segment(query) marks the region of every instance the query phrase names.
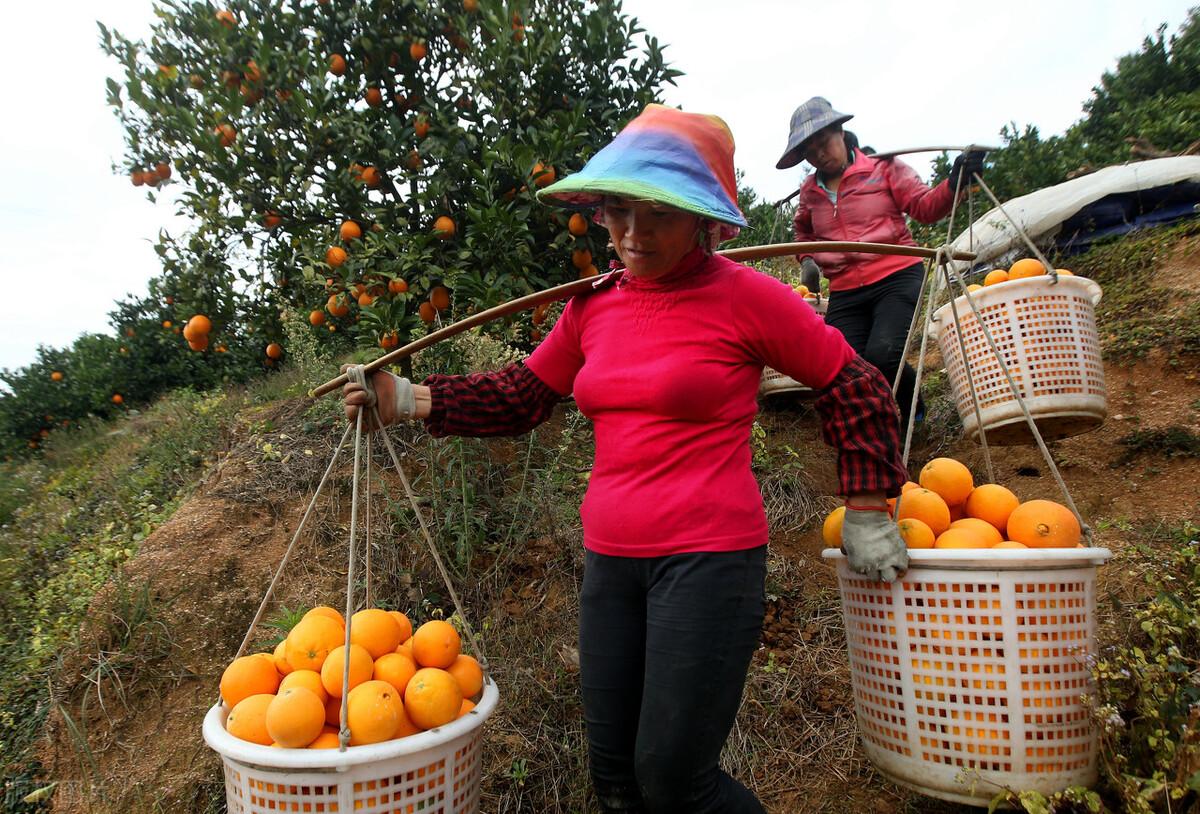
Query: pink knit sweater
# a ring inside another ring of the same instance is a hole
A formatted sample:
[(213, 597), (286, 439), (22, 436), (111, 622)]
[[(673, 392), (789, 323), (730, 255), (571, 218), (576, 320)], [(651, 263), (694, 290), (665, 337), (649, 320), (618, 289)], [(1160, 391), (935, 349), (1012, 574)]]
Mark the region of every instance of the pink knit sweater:
[(740, 550), (767, 543), (767, 525), (761, 497), (751, 469), (750, 429), (756, 412), (757, 389), (764, 363), (818, 390), (826, 386), (855, 355), (837, 330), (827, 327), (808, 304), (780, 281), (718, 256), (708, 257), (697, 249), (667, 276), (649, 282), (627, 274), (618, 284), (572, 299), (552, 331), (526, 362), (530, 370), (559, 394), (574, 393), (579, 409), (595, 423), (595, 464), (581, 511), (587, 548), (602, 554), (645, 557), (687, 552)]

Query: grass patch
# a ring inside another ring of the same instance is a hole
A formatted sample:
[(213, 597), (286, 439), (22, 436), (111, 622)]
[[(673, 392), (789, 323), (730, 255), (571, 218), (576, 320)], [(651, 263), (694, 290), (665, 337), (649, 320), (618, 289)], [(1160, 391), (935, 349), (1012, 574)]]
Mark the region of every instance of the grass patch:
[(1104, 356), (1111, 360), (1137, 358), (1158, 347), (1165, 352), (1173, 365), (1182, 364), (1179, 356), (1200, 356), (1200, 295), (1154, 286), (1153, 279), (1154, 270), (1170, 257), (1179, 241), (1200, 234), (1200, 221), (1195, 220), (1171, 226), (1147, 230), (1101, 243), (1083, 254), (1060, 260), (1077, 274), (1093, 279), (1103, 287), (1103, 299), (1096, 309)]
[[(151, 585), (130, 586), (114, 579), (146, 538), (172, 514), (223, 445), (244, 395), (202, 394), (186, 390), (169, 394), (147, 410), (116, 422), (92, 421), (73, 431), (56, 434), (40, 460), (0, 464), (0, 580), (6, 587), (0, 595), (0, 759), (7, 779), (3, 811), (33, 811), (35, 806), (22, 801), (35, 788), (36, 763), (31, 748), (54, 704), (49, 696), (50, 678), (64, 655), (85, 653), (88, 661), (81, 672), (98, 698), (118, 700), (137, 681), (147, 660), (160, 661), (170, 653), (170, 640), (153, 613)], [(89, 616), (97, 591), (112, 584), (105, 612)]]
[(1168, 458), (1187, 458), (1200, 457), (1200, 436), (1183, 426), (1174, 425), (1163, 428), (1149, 429), (1140, 429), (1121, 437), (1117, 442), (1127, 449), (1112, 465), (1118, 467), (1127, 464), (1142, 454), (1153, 454)]

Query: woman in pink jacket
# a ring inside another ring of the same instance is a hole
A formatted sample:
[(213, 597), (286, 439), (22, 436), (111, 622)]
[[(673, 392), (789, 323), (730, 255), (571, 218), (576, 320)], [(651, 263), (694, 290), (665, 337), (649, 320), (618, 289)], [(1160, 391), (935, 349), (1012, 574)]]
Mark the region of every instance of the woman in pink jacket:
[[(761, 637), (768, 532), (762, 499), (751, 468), (750, 436), (761, 370), (765, 363), (821, 391), (817, 404), (827, 441), (838, 450), (840, 491), (848, 497), (842, 539), (852, 567), (874, 580), (894, 580), (907, 566), (906, 550), (884, 503), (907, 479), (899, 457), (899, 430), (886, 381), (783, 283), (712, 253), (716, 243), (746, 224), (736, 202), (732, 135), (718, 118), (651, 105), (579, 171), (537, 193), (545, 203), (596, 210), (624, 267), (598, 279), (592, 291), (571, 300), (545, 340), (526, 360), (493, 372), (429, 377), (420, 386), (381, 371), (370, 379), (383, 424), (418, 417), (433, 435), (517, 435), (550, 417), (556, 403), (573, 392), (578, 409), (594, 423), (595, 459), (581, 511), (585, 552), (579, 623), (580, 681), (593, 785), (602, 811), (762, 814), (755, 794), (719, 767), (719, 755), (735, 720), (749, 663)], [(345, 387), (346, 412), (351, 419), (373, 396), (358, 384)]]
[[(793, 112), (787, 148), (776, 168), (787, 169), (805, 159), (815, 170), (803, 183), (793, 221), (796, 241), (848, 241), (916, 245), (906, 223), (906, 216), (924, 223), (933, 223), (950, 213), (955, 189), (965, 190), (973, 173), (982, 173), (982, 152), (965, 153), (957, 157), (947, 180), (931, 188), (922, 182), (913, 169), (895, 158), (876, 159), (859, 149), (841, 126), (853, 116), (837, 112), (823, 97), (813, 97)], [(901, 364), (904, 343), (916, 307), (925, 269), (910, 257), (859, 253), (819, 253), (800, 257), (805, 284), (812, 288), (822, 273), (829, 279), (829, 303), (825, 322), (841, 331), (851, 346), (893, 382)], [(906, 363), (897, 394), (903, 426), (907, 424), (916, 374)]]

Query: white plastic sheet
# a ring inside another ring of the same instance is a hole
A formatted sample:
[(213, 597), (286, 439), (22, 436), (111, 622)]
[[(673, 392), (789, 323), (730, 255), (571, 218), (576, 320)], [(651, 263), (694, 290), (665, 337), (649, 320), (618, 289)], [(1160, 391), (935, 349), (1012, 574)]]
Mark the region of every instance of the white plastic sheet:
[[(1184, 156), (1149, 160), (1108, 167), (1093, 173), (1004, 202), (1004, 209), (1040, 248), (1057, 235), (1063, 222), (1086, 206), (1110, 194), (1140, 191), (1185, 181), (1200, 182), (1200, 156)], [(963, 230), (950, 245), (956, 250), (973, 251), (977, 253), (976, 265), (986, 264), (1014, 250), (1024, 253), (1029, 252), (1020, 236), (998, 208), (994, 208), (975, 221), (973, 229)], [(958, 273), (964, 273), (970, 265), (960, 261), (951, 268)]]

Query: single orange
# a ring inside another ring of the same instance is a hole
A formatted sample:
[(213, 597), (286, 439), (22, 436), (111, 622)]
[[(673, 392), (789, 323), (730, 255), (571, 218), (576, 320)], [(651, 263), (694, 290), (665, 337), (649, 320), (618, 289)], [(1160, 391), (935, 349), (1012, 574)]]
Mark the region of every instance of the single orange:
[(401, 628), (401, 642), (405, 642), (411, 637), (413, 629), (411, 622), (406, 614), (400, 611), (393, 610), (388, 612)]
[(286, 658), (294, 669), (307, 669), (320, 671), (329, 653), (342, 645), (344, 637), (344, 627), (335, 620), (322, 615), (309, 615), (304, 618), (291, 629), (286, 640)]
[(408, 284), (404, 279), (396, 278), (389, 281), (388, 285), (388, 289), (391, 294), (399, 294), (407, 292), (408, 288)]
[(434, 234), (442, 240), (446, 240), (454, 236), (456, 229), (456, 223), (449, 217), (444, 215), (438, 217), (434, 224)]
[(273, 342), (266, 345), (265, 353), (267, 357), (273, 360), (279, 360), (283, 355), (283, 349), (278, 343)]
[(1002, 269), (992, 269), (984, 278), (983, 284), (985, 287), (1009, 281), (1009, 271)]
[(553, 183), (556, 179), (556, 172), (553, 166), (545, 165), (539, 161), (534, 166), (531, 172), (535, 185), (539, 188), (543, 188)]
[(322, 733), (311, 743), (306, 747), (310, 749), (336, 749), (340, 748), (339, 734), (335, 731), (322, 731)]
[(451, 300), (449, 291), (444, 286), (434, 286), (430, 291), (429, 301), (438, 312), (443, 312), (449, 308)]
[(330, 696), (325, 705), (326, 719), (326, 724), (336, 729), (340, 726), (341, 705), (343, 700), (340, 696)]
[(951, 520), (949, 507), (939, 494), (924, 488), (917, 488), (903, 492), (897, 504), (898, 508), (896, 516), (897, 521), (910, 517), (920, 520), (926, 524), (936, 536), (949, 528)]
[(1047, 273), (1046, 267), (1039, 260), (1032, 258), (1027, 258), (1016, 261), (1010, 268), (1008, 274), (1010, 280), (1014, 280), (1039, 276)]
[(370, 87), (366, 90), (365, 97), (365, 101), (370, 107), (377, 108), (382, 106), (383, 102), (382, 91), (377, 87)]
[(371, 608), (357, 611), (351, 618), (350, 629), (351, 642), (361, 646), (369, 653), (372, 660), (395, 651), (402, 639), (402, 631), (397, 621), (384, 610), (376, 608)]
[(920, 470), (919, 481), (921, 486), (940, 495), (949, 507), (963, 504), (974, 487), (972, 474), (966, 466), (953, 458), (939, 457), (931, 460)]
[(345, 263), (348, 256), (345, 250), (340, 247), (335, 246), (327, 249), (325, 258), (328, 265), (334, 268), (340, 267)]
[(309, 315), (309, 321), (311, 325), (318, 327), (326, 323), (326, 319), (324, 311), (320, 310), (312, 310)]
[(935, 549), (969, 549), (990, 547), (990, 543), (985, 541), (976, 530), (968, 528), (951, 528), (939, 535), (934, 544)]
[(220, 693), (226, 705), (232, 708), (245, 698), (258, 694), (274, 694), (278, 689), (280, 682), (280, 676), (274, 665), (273, 658), (262, 659), (256, 654), (237, 658), (226, 667), (220, 680)]
[(1007, 527), (1008, 539), (1022, 543), (1031, 548), (1067, 548), (1076, 546), (1081, 540), (1081, 527), (1075, 515), (1064, 505), (1048, 500), (1030, 500), (1018, 506), (1009, 517)]
[(985, 520), (969, 517), (952, 521), (950, 529), (964, 528), (973, 530), (988, 547), (993, 546), (1003, 541), (1003, 536), (996, 528)]
[(415, 662), (407, 652), (393, 652), (384, 655), (375, 661), (372, 676), (374, 680), (386, 681), (391, 684), (402, 693), (418, 668)]
[(256, 694), (241, 700), (229, 713), (226, 720), (226, 729), (230, 734), (243, 740), (269, 747), (273, 742), (266, 725), (266, 715), (269, 705), (275, 699), (275, 694)]
[(309, 690), (320, 699), (323, 706), (330, 697), (328, 692), (324, 687), (321, 676), (317, 671), (307, 670), (293, 670), (283, 678), (279, 685), (279, 692), (291, 687), (303, 687)]
[(842, 544), (842, 527), (846, 510), (844, 506), (839, 506), (829, 513), (823, 522), (822, 531), (822, 538), (824, 545), (828, 548), (840, 548)]
[(965, 506), (967, 516), (986, 521), (1002, 533), (1006, 531), (1009, 516), (1019, 506), (1019, 500), (1013, 492), (1000, 484), (981, 484), (974, 489), (968, 497)]
[(1005, 540), (992, 546), (992, 548), (1001, 549), (1026, 549), (1029, 547), (1022, 543), (1014, 541)]
[(444, 620), (431, 620), (420, 626), (412, 635), (412, 651), (415, 660), (420, 667), (446, 668), (455, 661), (461, 650), (461, 639), (456, 629)]
[[(330, 651), (321, 668), (320, 674), (323, 687), (330, 696), (343, 696), (343, 679), (346, 668), (345, 646), (338, 646)], [(351, 644), (349, 654), (349, 685), (351, 689), (371, 679), (373, 671), (373, 662), (369, 653), (361, 645)]]
[(265, 723), (268, 733), (274, 742), (284, 748), (303, 748), (313, 742), (323, 731), (325, 713), (324, 704), (315, 693), (306, 687), (294, 686), (279, 692), (266, 708)]
[(366, 186), (373, 189), (382, 185), (382, 175), (378, 168), (372, 166), (363, 168), (360, 178)]
[(345, 58), (341, 55), (336, 53), (330, 56), (329, 65), (329, 72), (336, 76), (341, 76), (345, 74), (347, 66)]
[(404, 712), (403, 704), (397, 690), (388, 682), (371, 680), (353, 688), (347, 697), (347, 714), (351, 746), (382, 742), (393, 738), (400, 725), (400, 717)]
[(897, 528), (908, 549), (926, 549), (934, 547), (935, 536), (929, 526), (920, 520), (913, 518), (904, 518), (897, 523)]
[(354, 221), (348, 220), (342, 223), (339, 229), (339, 237), (345, 242), (361, 238), (362, 234), (361, 227)]
[(573, 213), (568, 221), (568, 231), (575, 236), (582, 236), (587, 234), (589, 228), (587, 219), (581, 213)]
[(483, 689), (484, 677), (480, 664), (476, 659), (467, 654), (460, 654), (450, 666), (445, 669), (457, 680), (464, 698), (471, 698), (477, 695)]
[(336, 294), (330, 296), (327, 301), (326, 308), (333, 317), (344, 317), (349, 313), (350, 307), (345, 298)]
[(457, 680), (445, 670), (434, 668), (425, 668), (418, 671), (409, 682), (404, 694), (404, 708), (409, 718), (417, 727), (428, 730), (448, 723), (456, 718), (461, 708), (463, 697)]
[(586, 249), (575, 249), (572, 253), (572, 265), (577, 269), (581, 270), (586, 268), (592, 264), (592, 254), (590, 250)]

